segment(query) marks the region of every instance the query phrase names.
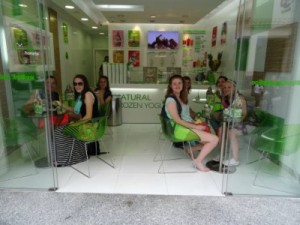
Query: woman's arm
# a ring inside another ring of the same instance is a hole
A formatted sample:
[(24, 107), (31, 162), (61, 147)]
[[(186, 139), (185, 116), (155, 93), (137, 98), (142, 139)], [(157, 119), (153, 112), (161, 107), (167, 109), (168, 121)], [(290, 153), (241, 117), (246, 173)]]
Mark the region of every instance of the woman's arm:
[(86, 109), (86, 113), (84, 117), (82, 118), (83, 120), (87, 119), (91, 119), (93, 115), (93, 106), (95, 99), (94, 95), (90, 92), (86, 92), (85, 97), (84, 104), (85, 102)]
[(62, 106), (61, 104), (62, 108), (68, 112), (73, 112), (74, 110), (74, 108), (73, 107), (62, 104)]
[(102, 89), (98, 90), (96, 94), (100, 101), (101, 106), (103, 104), (105, 104), (111, 101), (112, 97), (111, 95), (109, 96), (105, 99), (104, 98), (104, 90), (100, 90)]
[(177, 123), (181, 125), (189, 128), (192, 129), (204, 130), (206, 128), (203, 126), (194, 124), (194, 123), (189, 122), (182, 120), (178, 114), (177, 107), (175, 101), (172, 101), (168, 103), (167, 102), (166, 106), (173, 120)]

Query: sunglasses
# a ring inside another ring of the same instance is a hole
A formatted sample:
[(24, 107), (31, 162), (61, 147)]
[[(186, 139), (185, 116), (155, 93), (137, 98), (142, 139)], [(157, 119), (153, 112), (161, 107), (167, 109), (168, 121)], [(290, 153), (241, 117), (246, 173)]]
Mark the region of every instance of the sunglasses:
[(76, 85), (81, 86), (83, 85), (83, 82), (73, 82), (73, 86), (78, 86)]

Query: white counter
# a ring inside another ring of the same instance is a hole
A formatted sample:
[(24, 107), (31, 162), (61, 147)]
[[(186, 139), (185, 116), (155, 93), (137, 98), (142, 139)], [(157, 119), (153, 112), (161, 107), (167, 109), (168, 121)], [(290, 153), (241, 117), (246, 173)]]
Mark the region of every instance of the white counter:
[[(159, 119), (158, 115), (160, 112), (167, 88), (167, 84), (113, 84), (111, 88), (113, 95), (121, 95), (122, 105), (122, 117), (123, 123), (159, 123)], [(196, 97), (199, 93), (201, 98), (205, 98), (205, 94), (208, 87), (208, 85), (193, 85), (193, 88), (189, 96), (189, 103), (192, 109), (197, 112), (201, 111), (202, 105), (192, 102), (192, 99)]]

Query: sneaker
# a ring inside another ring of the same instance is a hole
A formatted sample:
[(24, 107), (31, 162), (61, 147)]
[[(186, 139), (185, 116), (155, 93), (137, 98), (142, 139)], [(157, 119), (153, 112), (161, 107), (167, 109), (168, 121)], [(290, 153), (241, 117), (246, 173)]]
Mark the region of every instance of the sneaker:
[(228, 166), (238, 166), (239, 165), (239, 161), (236, 161), (236, 160), (232, 158), (233, 159), (223, 161), (223, 165)]

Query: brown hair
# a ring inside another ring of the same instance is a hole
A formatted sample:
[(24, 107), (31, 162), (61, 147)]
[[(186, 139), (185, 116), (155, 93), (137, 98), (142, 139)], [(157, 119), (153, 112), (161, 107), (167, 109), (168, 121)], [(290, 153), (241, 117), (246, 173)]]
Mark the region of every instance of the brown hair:
[[(191, 84), (191, 78), (188, 76), (183, 76), (183, 80), (185, 81), (189, 81)], [(188, 93), (190, 93), (191, 89), (191, 85), (187, 90)]]
[(75, 88), (73, 87), (75, 99), (75, 101), (80, 94), (81, 96), (82, 101), (84, 101), (85, 95), (85, 93), (91, 91), (89, 92), (93, 92), (91, 90), (86, 76), (82, 74), (78, 74), (73, 78), (73, 82), (74, 82), (76, 78), (81, 79), (83, 82), (83, 89), (81, 93), (76, 92)]
[(183, 102), (181, 103), (187, 104), (188, 102), (187, 96), (187, 92), (185, 88), (183, 77), (180, 75), (176, 75), (176, 74), (172, 76), (169, 79), (169, 81), (166, 96), (165, 94), (165, 98), (166, 98), (171, 95), (174, 95), (173, 91), (171, 87), (171, 85), (174, 79), (180, 79), (182, 82), (182, 87), (183, 87), (180, 93), (180, 97), (179, 95), (181, 101)]

